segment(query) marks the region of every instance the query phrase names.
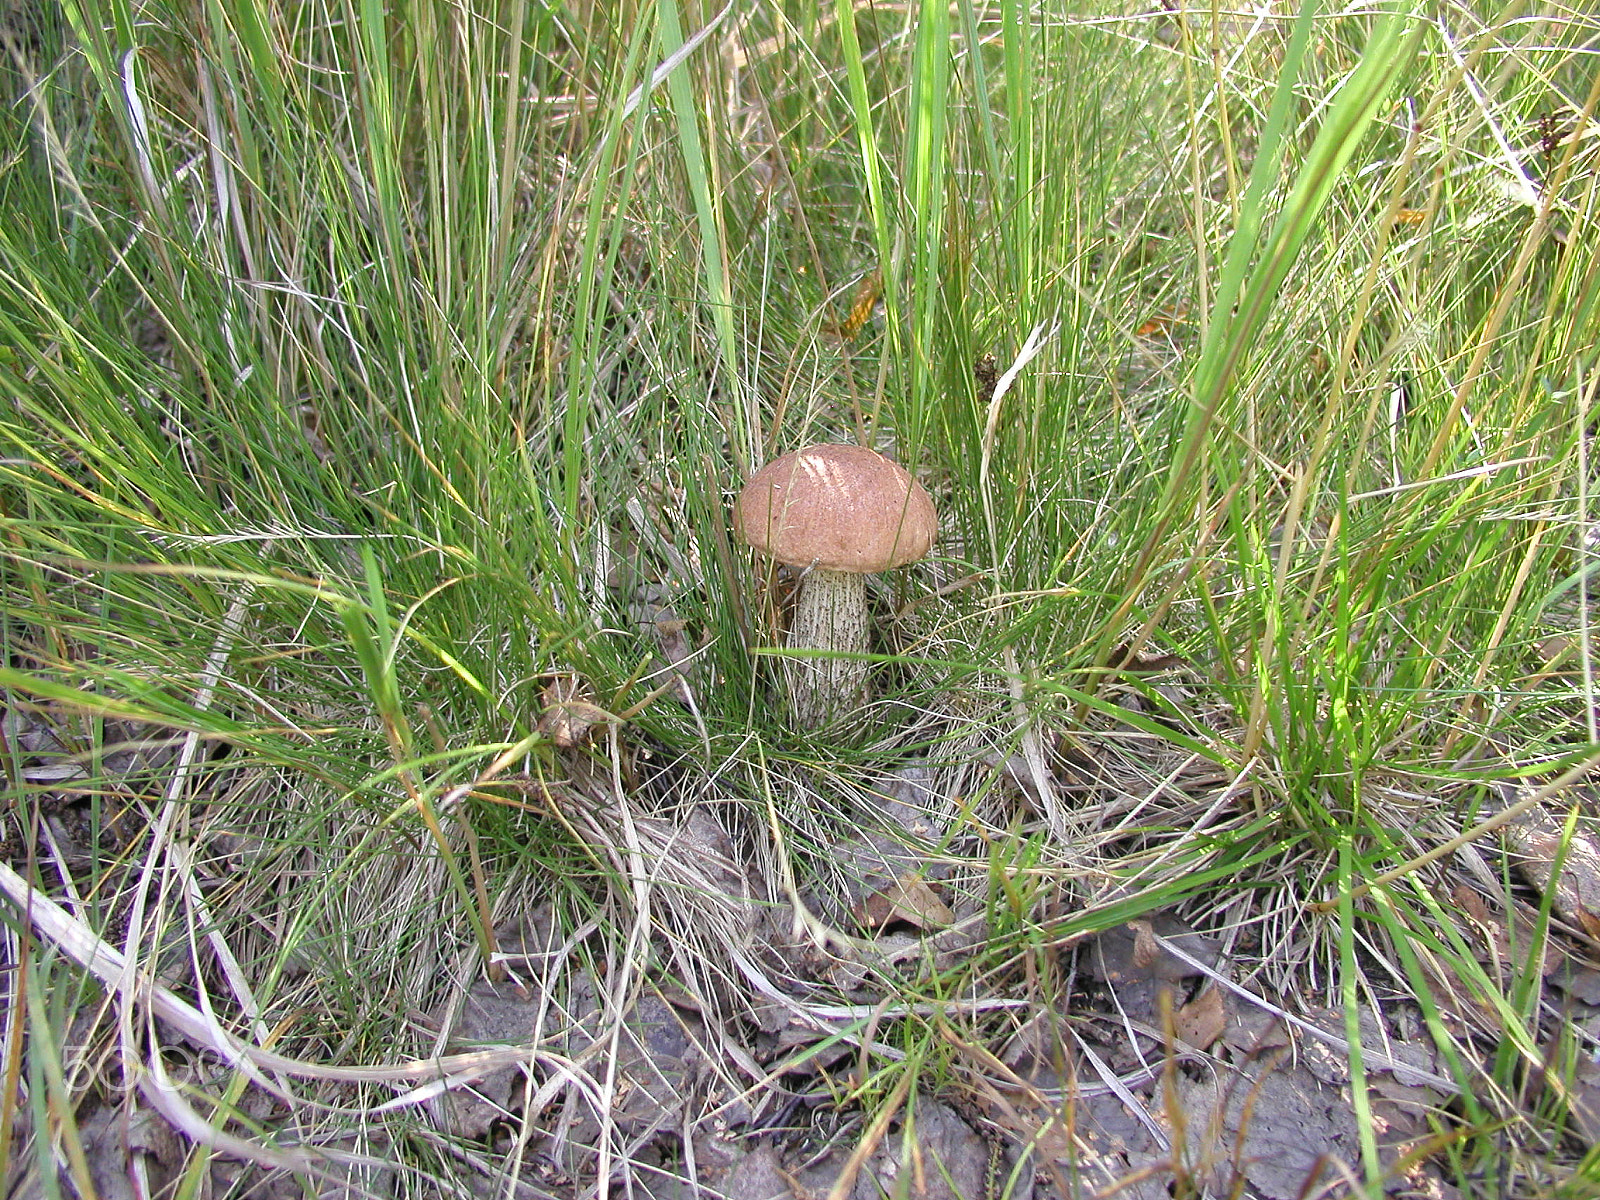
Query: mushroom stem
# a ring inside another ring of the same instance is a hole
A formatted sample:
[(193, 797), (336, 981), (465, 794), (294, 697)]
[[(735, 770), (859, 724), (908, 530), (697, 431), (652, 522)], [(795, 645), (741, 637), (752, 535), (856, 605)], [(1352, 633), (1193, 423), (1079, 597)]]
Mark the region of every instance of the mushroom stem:
[[(868, 646), (868, 613), (865, 576), (859, 573), (812, 568), (802, 580), (786, 644), (792, 649), (865, 653)], [(808, 728), (816, 728), (860, 702), (865, 695), (869, 664), (861, 659), (824, 657), (786, 658), (783, 673), (795, 719)]]

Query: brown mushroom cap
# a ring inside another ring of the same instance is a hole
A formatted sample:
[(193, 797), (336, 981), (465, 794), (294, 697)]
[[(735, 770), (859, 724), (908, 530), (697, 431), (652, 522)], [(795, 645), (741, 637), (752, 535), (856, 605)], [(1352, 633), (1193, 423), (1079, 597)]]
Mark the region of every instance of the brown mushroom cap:
[(776, 458), (755, 473), (740, 494), (734, 512), (736, 530), (749, 545), (786, 564), (843, 572), (868, 573), (891, 569), (922, 558), (930, 549), (938, 527), (934, 507), (926, 490), (899, 465), (872, 450), (848, 445), (825, 444), (808, 447)]

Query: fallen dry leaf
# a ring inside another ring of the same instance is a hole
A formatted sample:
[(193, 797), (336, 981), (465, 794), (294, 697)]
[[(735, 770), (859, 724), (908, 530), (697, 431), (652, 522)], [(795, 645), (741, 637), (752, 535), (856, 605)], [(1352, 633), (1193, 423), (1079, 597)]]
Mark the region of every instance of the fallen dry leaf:
[(875, 270), (864, 276), (857, 287), (849, 313), (840, 321), (825, 319), (822, 325), (824, 332), (846, 341), (855, 338), (872, 314), (883, 294), (882, 274), (880, 270)]
[(879, 931), (895, 922), (903, 922), (918, 930), (925, 931), (932, 928), (946, 928), (954, 922), (954, 914), (919, 875), (905, 874), (858, 901), (852, 911), (863, 926)]
[(1243, 1004), (1231, 1013), (1223, 1036), (1225, 1044), (1240, 1055), (1260, 1056), (1272, 1051), (1290, 1046), (1293, 1041), (1286, 1024), (1271, 1012), (1252, 1004)]
[(1600, 1006), (1600, 971), (1593, 967), (1568, 960), (1548, 976), (1550, 982), (1574, 999), (1590, 1006)]
[(1162, 947), (1157, 938), (1170, 940), (1191, 957), (1211, 967), (1219, 959), (1220, 947), (1171, 914), (1158, 913), (1101, 932), (1096, 936), (1084, 959), (1089, 974), (1112, 988), (1122, 1009), (1132, 1018), (1154, 1023), (1161, 1014), (1161, 992), (1176, 992), (1174, 985), (1202, 974)]
[[(631, 1137), (642, 1137), (662, 1128), (682, 1128), (684, 1111), (705, 1064), (701, 1048), (705, 1041), (705, 1027), (696, 1015), (681, 1011), (657, 995), (643, 995), (626, 1016), (615, 1046), (615, 1057), (608, 1069), (614, 1070), (615, 1092), (608, 1112), (618, 1129)], [(596, 1004), (566, 1037), (567, 1056), (578, 1059), (599, 1040), (609, 1055), (610, 1030), (599, 1026), (600, 1009)], [(597, 1117), (575, 1091), (568, 1095), (583, 1108), (580, 1126), (587, 1135), (579, 1139), (590, 1145), (602, 1132)]]
[[(1600, 1144), (1600, 1065), (1587, 1053), (1581, 1053), (1577, 1057), (1568, 1077), (1563, 1080), (1572, 1129), (1591, 1146)], [(1599, 1022), (1592, 1018), (1587, 1024), (1592, 1027)]]
[[(1227, 1041), (1240, 1074), (1235, 1084), (1258, 1097), (1241, 1107), (1230, 1097), (1226, 1130), (1245, 1161), (1259, 1155), (1265, 1162), (1243, 1172), (1263, 1193), (1296, 1194), (1320, 1155), (1336, 1155), (1350, 1162), (1356, 1138), (1348, 1095), (1354, 1083), (1347, 1050), (1295, 1028), (1291, 1033), (1279, 1019), (1259, 1011), (1252, 1021), (1266, 1024), (1248, 1036), (1230, 1029)], [(1441, 1112), (1451, 1097), (1428, 1081), (1438, 1079), (1438, 1054), (1430, 1039), (1406, 1039), (1390, 1032), (1383, 1018), (1365, 1006), (1358, 1011), (1368, 1099), (1382, 1163), (1393, 1165), (1432, 1131), (1429, 1118)], [(1290, 1172), (1276, 1172), (1270, 1164), (1282, 1156), (1275, 1143), (1284, 1128), (1304, 1119), (1301, 1145), (1311, 1152), (1295, 1161), (1303, 1172), (1297, 1181)], [(1321, 1009), (1304, 1013), (1304, 1020), (1343, 1041), (1347, 1032), (1343, 1010)], [(1412, 1174), (1433, 1179), (1433, 1167), (1417, 1163)], [(1260, 1118), (1267, 1119), (1253, 1134), (1247, 1124)]]
[(720, 1184), (720, 1191), (727, 1200), (794, 1200), (795, 1194), (789, 1183), (779, 1155), (772, 1146), (758, 1145), (734, 1164)]
[(1104, 982), (1116, 984), (1139, 980), (1178, 982), (1196, 977), (1201, 973), (1161, 947), (1156, 937), (1173, 942), (1187, 954), (1208, 966), (1214, 966), (1221, 951), (1216, 942), (1198, 933), (1184, 922), (1170, 914), (1157, 913), (1101, 932), (1095, 937), (1087, 965), (1091, 975)]
[[(524, 1044), (536, 1036), (542, 997), (536, 991), (514, 980), (492, 981), (480, 978), (459, 1001), (459, 1010), (449, 1031), (449, 1045), (453, 1051), (476, 1046)], [(426, 1105), (436, 1125), (443, 1131), (462, 1138), (473, 1139), (485, 1138), (496, 1122), (511, 1119), (517, 1110), (512, 1096), (521, 1072), (518, 1067), (506, 1067), (486, 1074), (469, 1088), (453, 1089), (432, 1097)], [(446, 1001), (445, 1008), (455, 1007), (456, 997)], [(441, 1022), (449, 1019), (448, 1011), (439, 1014)]]
[(1569, 841), (1565, 839), (1566, 819), (1543, 807), (1533, 809), (1504, 825), (1501, 836), (1513, 862), (1527, 880), (1542, 893), (1551, 888), (1556, 858), (1562, 858), (1560, 875), (1554, 879), (1553, 906), (1558, 915), (1590, 936), (1600, 941), (1600, 847), (1586, 821), (1578, 820)]
[(134, 1200), (135, 1161), (151, 1187), (162, 1190), (171, 1185), (184, 1162), (186, 1149), (170, 1126), (155, 1113), (131, 1101), (125, 1106), (104, 1105), (79, 1118), (78, 1133), (100, 1200)]
[(955, 806), (938, 790), (939, 771), (923, 762), (913, 762), (902, 766), (892, 773), (882, 776), (878, 783), (865, 792), (866, 801), (886, 827), (901, 830), (932, 843), (943, 837)]
[[(1363, 1006), (1358, 1009), (1358, 1027), (1364, 1052), (1364, 1066), (1369, 1077), (1387, 1074), (1406, 1086), (1424, 1087), (1430, 1079), (1439, 1079), (1438, 1052), (1432, 1041), (1424, 1037), (1403, 1038), (1389, 1032), (1383, 1019), (1369, 1007)], [(1338, 1087), (1348, 1083), (1351, 1077), (1347, 1052), (1323, 1041), (1329, 1054), (1308, 1059), (1308, 1066), (1324, 1082)], [(1344, 1009), (1312, 1009), (1304, 1015), (1309, 1023), (1343, 1041), (1347, 1033)], [(1307, 1047), (1317, 1039), (1299, 1034)]]
[(614, 718), (588, 698), (580, 682), (570, 677), (562, 677), (547, 686), (541, 694), (542, 712), (537, 725), (538, 731), (546, 735), (558, 748), (571, 749), (586, 743), (597, 728), (613, 723)]
[[(1452, 889), (1451, 896), (1455, 909), (1467, 917), (1485, 952), (1484, 962), (1497, 968), (1497, 976), (1502, 986), (1507, 986), (1523, 971), (1533, 939), (1535, 924), (1529, 915), (1519, 907), (1514, 907), (1509, 914), (1501, 906), (1491, 907), (1486, 897), (1463, 882)], [(1547, 977), (1556, 972), (1567, 960), (1567, 954), (1553, 941), (1546, 942), (1541, 973)]]
[[(247, 1196), (252, 1200), (303, 1200), (310, 1194), (321, 1200), (375, 1200), (396, 1195), (396, 1170), (381, 1163), (339, 1162), (331, 1159), (324, 1165), (324, 1173), (314, 1181), (277, 1171), (270, 1171), (254, 1164), (238, 1162), (219, 1155), (212, 1157), (208, 1172), (213, 1196)], [(397, 1162), (399, 1154), (381, 1138), (373, 1138), (363, 1146), (369, 1153), (383, 1150)], [(355, 1149), (352, 1138), (326, 1147), (335, 1150)], [(102, 1192), (101, 1200), (109, 1200)]]
[(862, 834), (840, 840), (832, 845), (831, 862), (835, 883), (814, 897), (814, 909), (832, 923), (855, 922), (877, 934), (887, 922), (904, 920), (918, 930), (949, 925), (955, 918), (933, 889), (939, 867), (916, 850), (883, 835)]
[(1138, 647), (1130, 643), (1123, 643), (1114, 649), (1107, 662), (1107, 670), (1132, 674), (1152, 674), (1187, 665), (1186, 660), (1176, 654), (1159, 652), (1152, 654), (1143, 654)]
[(977, 1067), (966, 1068), (972, 1106), (1003, 1141), (1002, 1169), (1009, 1173), (1021, 1161), (1020, 1179), (1027, 1180), (1031, 1164), (1040, 1189), (1031, 1193), (1041, 1200), (1094, 1195), (1129, 1200), (1167, 1200), (1171, 1176), (1166, 1145), (1154, 1136), (1161, 1123), (1148, 1115), (1148, 1087), (1129, 1090), (1128, 1100), (1141, 1111), (1135, 1112), (1124, 1099), (1107, 1091), (1092, 1072), (1087, 1080), (1077, 1073), (1085, 1064), (1068, 1049), (1053, 1055), (1045, 1045), (1055, 1039), (1040, 1027), (1054, 1019), (1040, 1013), (1007, 1049), (1007, 1059), (986, 1061), (987, 1052), (957, 1041)]
[(1221, 1037), (1228, 1024), (1228, 1001), (1223, 990), (1213, 985), (1203, 989), (1195, 999), (1184, 1005), (1173, 1015), (1174, 1033), (1179, 1040), (1198, 1049), (1207, 1049)]
[(697, 650), (689, 635), (689, 624), (666, 599), (664, 590), (658, 585), (644, 585), (628, 608), (635, 626), (652, 638), (660, 651), (661, 658), (651, 664), (652, 678), (670, 673), (673, 698), (684, 704), (692, 704), (692, 692), (698, 673), (695, 657)]
[[(850, 1200), (880, 1200), (884, 1197), (904, 1196), (922, 1200), (981, 1200), (990, 1193), (985, 1185), (991, 1158), (988, 1143), (950, 1107), (926, 1097), (917, 1101), (911, 1120), (901, 1120), (898, 1133), (889, 1133), (863, 1163), (848, 1194)], [(795, 1177), (794, 1195), (818, 1199), (830, 1195), (851, 1149), (847, 1144)]]
[(1348, 1102), (1337, 1089), (1322, 1084), (1307, 1070), (1287, 1064), (1288, 1060), (1275, 1055), (1273, 1060), (1248, 1062), (1235, 1071), (1220, 1071), (1210, 1079), (1181, 1081), (1178, 1107), (1183, 1113), (1188, 1150), (1186, 1157), (1200, 1186), (1227, 1196), (1246, 1181), (1266, 1200), (1293, 1200), (1314, 1193), (1317, 1182), (1325, 1182), (1331, 1169), (1328, 1156), (1337, 1156), (1347, 1162), (1359, 1162), (1360, 1144), (1355, 1119)]

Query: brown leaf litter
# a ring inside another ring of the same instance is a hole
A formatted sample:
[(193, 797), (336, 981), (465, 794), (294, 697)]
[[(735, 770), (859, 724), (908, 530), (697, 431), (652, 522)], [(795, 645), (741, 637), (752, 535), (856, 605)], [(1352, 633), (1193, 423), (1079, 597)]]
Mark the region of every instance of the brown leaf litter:
[[(1080, 1180), (1086, 1194), (1160, 1200), (1173, 1184), (1204, 1194), (1245, 1194), (1268, 1200), (1298, 1198), (1318, 1181), (1340, 1193), (1361, 1161), (1342, 1013), (1310, 1011), (1296, 1018), (1242, 998), (1217, 945), (1167, 913), (1102, 932), (1078, 954), (1090, 978), (1108, 990), (1115, 1011), (1105, 1023), (1036, 1011), (998, 1059), (974, 1043), (957, 1043), (966, 1063), (961, 1076), (983, 1121), (1002, 1133), (1010, 1169), (1026, 1146), (1043, 1196), (1070, 1196)], [(1367, 1070), (1365, 1086), (1391, 1195), (1443, 1195), (1437, 1173), (1409, 1160), (1455, 1092), (1440, 1074), (1431, 1042), (1414, 1030), (1408, 1036), (1370, 1010), (1362, 1010), (1359, 1023)], [(1116, 1037), (1119, 1028), (1135, 1034), (1132, 1043)]]
[(536, 727), (561, 749), (572, 749), (586, 744), (597, 730), (613, 724), (617, 719), (598, 705), (585, 685), (575, 677), (561, 676), (546, 686), (541, 694), (541, 713)]
[[(1553, 890), (1552, 903), (1555, 913), (1590, 938), (1600, 942), (1600, 843), (1581, 821), (1569, 829), (1566, 820), (1548, 807), (1542, 806), (1523, 813), (1503, 827), (1501, 836), (1514, 864), (1531, 885), (1541, 893)], [(1555, 873), (1558, 860), (1561, 870)]]
[[(769, 878), (745, 828), (705, 801), (647, 811), (593, 753), (592, 736), (609, 718), (576, 679), (563, 677), (545, 692), (547, 735), (564, 753), (570, 780), (545, 792), (549, 810), (622, 885), (603, 893), (619, 929), (647, 913), (653, 924), (637, 959), (624, 959), (543, 904), (496, 931), (493, 963), (463, 959), (464, 975), (434, 1007), (435, 1060), (349, 1071), (346, 1083), (388, 1081), (399, 1092), (389, 1106), (428, 1114), (419, 1136), (478, 1171), (488, 1189), (498, 1162), (522, 1161), (528, 1195), (576, 1197), (607, 1181), (653, 1198), (713, 1193), (750, 1200), (948, 1196), (1045, 1200), (1092, 1193), (1158, 1200), (1172, 1187), (1277, 1200), (1318, 1182), (1337, 1193), (1361, 1163), (1351, 1089), (1364, 1085), (1392, 1195), (1444, 1195), (1435, 1172), (1406, 1158), (1432, 1136), (1455, 1098), (1409, 1008), (1359, 1012), (1365, 1084), (1349, 1077), (1343, 1015), (1308, 1009), (1292, 998), (1246, 1000), (1223, 944), (1171, 912), (1154, 912), (991, 973), (984, 996), (901, 1000), (988, 946), (989, 866), (944, 849), (973, 817), (932, 767), (913, 762), (863, 782), (854, 826), (809, 850), (817, 864), (800, 885)], [(189, 1154), (172, 1121), (135, 1100), (117, 1109), (90, 1099), (78, 1114), (86, 1139), (113, 1169), (135, 1166), (159, 1187)], [(1504, 837), (1530, 887), (1557, 889), (1555, 912), (1582, 933), (1595, 902), (1587, 828), (1580, 822), (1560, 875), (1546, 869), (1566, 832), (1559, 821), (1510, 825)], [(925, 1028), (946, 1039), (956, 1063), (941, 1091), (859, 1111), (856, 1100), (904, 1049), (900, 1031)], [(1509, 981), (1532, 939), (1523, 900), (1502, 908), (1470, 888), (1454, 900)], [(268, 1072), (309, 1066), (232, 1040), (214, 1041), (202, 1015), (153, 978), (155, 1011), (182, 1030), (168, 1050), (188, 1044)], [(1002, 804), (1028, 811), (1043, 804), (1034, 767), (1002, 755), (982, 763)], [(318, 1166), (322, 1195), (388, 1194), (398, 1180), (332, 1155)], [(275, 1197), (292, 1177), (270, 1163), (236, 1161), (219, 1151), (213, 1184)], [(250, 1082), (238, 1104), (266, 1146), (296, 1118), (277, 1095)], [(1566, 937), (1547, 945), (1544, 974), (1580, 1004), (1590, 972)], [(1581, 1061), (1566, 1074), (1575, 1130), (1592, 1138), (1600, 1076)], [(79, 947), (103, 979), (121, 969), (111, 956)], [(1072, 914), (1070, 894), (1047, 899), (1052, 920)], [(173, 1073), (203, 1096), (226, 1083)], [(1072, 784), (1090, 801), (1105, 780), (1087, 774)], [(374, 1120), (369, 1155), (392, 1154)]]

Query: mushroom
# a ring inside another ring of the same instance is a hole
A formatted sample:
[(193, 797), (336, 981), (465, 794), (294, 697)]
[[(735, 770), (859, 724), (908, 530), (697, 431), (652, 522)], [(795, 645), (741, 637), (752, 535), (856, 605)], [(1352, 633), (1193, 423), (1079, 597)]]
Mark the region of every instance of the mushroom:
[[(868, 648), (866, 575), (920, 560), (931, 547), (938, 523), (927, 491), (899, 465), (868, 448), (829, 444), (808, 447), (779, 457), (756, 472), (740, 494), (734, 509), (735, 528), (745, 543), (779, 561), (802, 569), (798, 596), (787, 639), (788, 648), (860, 654)], [(856, 658), (808, 657), (785, 660), (783, 671), (793, 713), (804, 726), (815, 727), (864, 699), (869, 664)]]

